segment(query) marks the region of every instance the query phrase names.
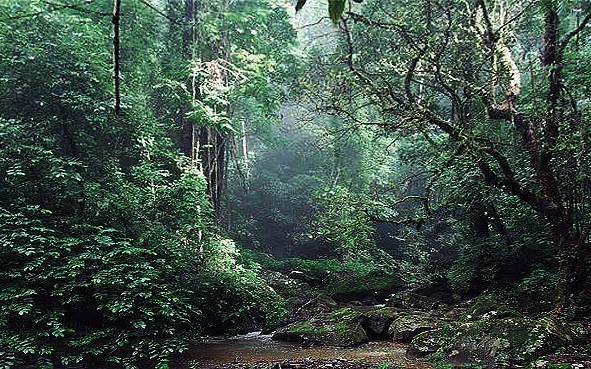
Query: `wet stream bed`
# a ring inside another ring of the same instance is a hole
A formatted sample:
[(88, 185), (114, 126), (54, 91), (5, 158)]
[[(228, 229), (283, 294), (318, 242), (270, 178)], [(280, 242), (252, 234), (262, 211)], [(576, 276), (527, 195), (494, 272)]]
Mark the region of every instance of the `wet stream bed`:
[(323, 368), (359, 369), (372, 368), (385, 368), (432, 369), (433, 366), (425, 362), (405, 358), (406, 345), (399, 344), (389, 341), (373, 341), (359, 346), (346, 348), (323, 346), (303, 347), (299, 344), (272, 340), (270, 335), (263, 335), (255, 332), (248, 334), (225, 339), (213, 338), (193, 345), (181, 355), (172, 360), (172, 369), (211, 369), (215, 368), (236, 369), (260, 369), (298, 368), (302, 369)]

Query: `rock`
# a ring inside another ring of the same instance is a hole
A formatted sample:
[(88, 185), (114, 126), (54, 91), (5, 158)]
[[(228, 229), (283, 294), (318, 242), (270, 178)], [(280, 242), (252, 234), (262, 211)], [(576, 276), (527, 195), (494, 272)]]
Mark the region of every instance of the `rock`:
[(292, 342), (303, 343), (320, 343), (321, 337), (325, 333), (319, 330), (308, 322), (295, 322), (297, 323), (292, 323), (284, 327), (280, 328), (273, 334), (272, 339), (276, 340)]
[(363, 327), (364, 318), (362, 314), (351, 309), (347, 308), (343, 308), (326, 315), (320, 315), (306, 321), (302, 321), (290, 324), (280, 329), (273, 335), (273, 339), (316, 344), (345, 347), (357, 345), (367, 341), (368, 337)]
[(497, 319), (508, 318), (512, 317), (516, 318), (523, 317), (523, 315), (504, 303), (489, 297), (484, 297), (476, 300), (472, 307), (465, 313), (461, 319), (468, 320)]
[(411, 315), (406, 315), (398, 318), (393, 321), (389, 328), (388, 333), (396, 342), (410, 342), (417, 334), (437, 328), (442, 324), (439, 320), (432, 317), (416, 314)]
[(555, 359), (551, 362), (544, 359), (540, 359), (530, 364), (529, 369), (587, 369), (591, 368), (591, 361), (587, 360), (582, 362), (576, 361), (574, 362), (570, 360), (559, 360)]
[(415, 358), (420, 358), (433, 353), (437, 352), (441, 347), (441, 343), (437, 334), (439, 330), (426, 331), (418, 334), (412, 339), (411, 344), (407, 349), (406, 353), (408, 357)]
[(322, 280), (318, 278), (310, 276), (305, 273), (301, 271), (293, 270), (295, 271), (291, 271), (288, 275), (289, 278), (301, 281), (313, 287), (317, 287), (323, 284)]
[(557, 320), (547, 317), (545, 317), (534, 322), (522, 351), (519, 356), (525, 359), (535, 358), (554, 351), (558, 348), (572, 344), (574, 341), (576, 333), (567, 325)]
[(334, 326), (334, 332), (330, 334), (327, 341), (329, 345), (336, 346), (346, 347), (351, 346), (355, 346), (368, 341), (368, 337), (365, 331), (362, 326), (362, 321), (356, 322), (341, 322)]
[(448, 304), (452, 304), (456, 303), (461, 300), (460, 296), (453, 292), (449, 280), (446, 278), (438, 278), (425, 285), (419, 286), (412, 289), (411, 292), (421, 295), (426, 296), (434, 300), (442, 302)]
[(391, 295), (389, 299), (386, 302), (386, 306), (393, 307), (410, 310), (413, 309), (427, 310), (431, 310), (437, 307), (437, 301), (430, 298), (426, 296), (420, 295), (412, 292), (404, 291), (406, 292), (401, 292)]
[(331, 298), (324, 291), (310, 288), (310, 285), (300, 280), (291, 278), (281, 273), (272, 271), (261, 271), (261, 276), (276, 292), (286, 300), (287, 304), (287, 308), (290, 313), (288, 320), (290, 322), (306, 320), (316, 315), (329, 312), (335, 309), (337, 306), (336, 302)]
[(337, 273), (330, 275), (327, 285), (327, 290), (333, 291), (331, 296), (336, 302), (366, 301), (372, 304), (376, 302), (382, 302), (392, 293), (401, 289), (406, 284), (401, 277), (384, 272), (374, 270), (369, 273), (354, 275), (343, 273)]
[(571, 344), (576, 336), (571, 327), (549, 318), (544, 318), (536, 320), (523, 317), (510, 317), (496, 318), (505, 315), (496, 313), (500, 310), (491, 310), (483, 315), (483, 319), (449, 323), (437, 331), (433, 331), (431, 335), (419, 336), (414, 338), (408, 351), (409, 355), (419, 355), (429, 352), (436, 347), (440, 347), (448, 356), (452, 355), (474, 359), (487, 360), (507, 360), (522, 364), (554, 351), (559, 348)]
[(558, 369), (556, 368), (565, 369), (587, 369), (591, 368), (591, 350), (583, 346), (570, 346), (565, 348), (559, 353), (544, 356), (537, 359), (528, 366), (528, 369)]
[(391, 324), (397, 316), (401, 314), (394, 308), (389, 307), (385, 307), (380, 309), (368, 311), (364, 313), (366, 320), (364, 324), (364, 328), (369, 337), (372, 338), (384, 339), (388, 338), (388, 330)]

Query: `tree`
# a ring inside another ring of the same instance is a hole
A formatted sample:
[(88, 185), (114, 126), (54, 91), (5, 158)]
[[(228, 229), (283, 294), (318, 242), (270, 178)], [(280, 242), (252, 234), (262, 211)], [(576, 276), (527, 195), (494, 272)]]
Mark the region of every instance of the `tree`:
[[(345, 11), (339, 25), (341, 32), (341, 58), (333, 70), (337, 77), (324, 79), (324, 89), (331, 95), (322, 102), (325, 110), (363, 125), (379, 125), (389, 132), (399, 132), (432, 143), (434, 135), (445, 134), (450, 145), (449, 161), (467, 157), (480, 172), (482, 182), (500, 189), (531, 207), (545, 223), (555, 243), (560, 266), (554, 313), (559, 314), (574, 304), (586, 284), (586, 256), (590, 251), (588, 207), (590, 199), (584, 189), (588, 188), (588, 138), (585, 125), (589, 118), (584, 109), (588, 95), (584, 87), (565, 76), (565, 72), (587, 46), (578, 38), (588, 33), (591, 9), (581, 2), (574, 6), (555, 0), (533, 2), (477, 1), (473, 3), (431, 0), (393, 3), (376, 0), (365, 1), (360, 11)], [(381, 115), (380, 121), (367, 121), (368, 111)]]
[[(169, 18), (178, 20), (167, 25), (167, 40), (171, 40), (163, 51), (165, 78), (159, 83), (162, 109), (167, 111), (163, 119), (172, 119), (179, 126), (175, 138), (184, 153), (204, 174), (208, 180), (208, 188), (218, 225), (221, 219), (223, 190), (225, 186), (228, 162), (232, 155), (235, 133), (242, 131), (242, 123), (262, 114), (269, 121), (269, 115), (274, 115), (282, 96), (279, 86), (290, 71), (291, 58), (288, 51), (295, 41), (295, 32), (287, 20), (287, 10), (264, 0), (231, 2), (207, 0), (199, 1), (171, 1), (166, 2)], [(246, 112), (242, 105), (250, 108)]]

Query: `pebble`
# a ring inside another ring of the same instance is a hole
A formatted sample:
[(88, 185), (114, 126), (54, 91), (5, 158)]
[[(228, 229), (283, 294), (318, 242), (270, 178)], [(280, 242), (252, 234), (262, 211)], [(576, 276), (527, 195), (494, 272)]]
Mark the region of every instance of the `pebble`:
[[(348, 361), (344, 359), (318, 360), (303, 359), (301, 360), (287, 361), (272, 363), (267, 362), (253, 363), (200, 363), (198, 369), (282, 369), (375, 369), (377, 365), (374, 363), (368, 363)], [(401, 369), (401, 367), (392, 365), (388, 369)]]

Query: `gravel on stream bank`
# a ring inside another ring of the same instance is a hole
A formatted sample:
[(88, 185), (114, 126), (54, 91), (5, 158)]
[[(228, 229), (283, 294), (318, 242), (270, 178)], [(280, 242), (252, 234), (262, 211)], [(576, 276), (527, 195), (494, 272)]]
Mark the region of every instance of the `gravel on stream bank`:
[(249, 362), (251, 363), (237, 362), (224, 363), (216, 362), (201, 362), (193, 361), (182, 368), (189, 369), (431, 369), (434, 367), (427, 363), (416, 362), (410, 363), (405, 361), (397, 363), (392, 361), (375, 362), (377, 361), (367, 362), (361, 359), (357, 360), (349, 360), (340, 358), (325, 360), (321, 360), (305, 358), (297, 360), (286, 360), (278, 362)]

